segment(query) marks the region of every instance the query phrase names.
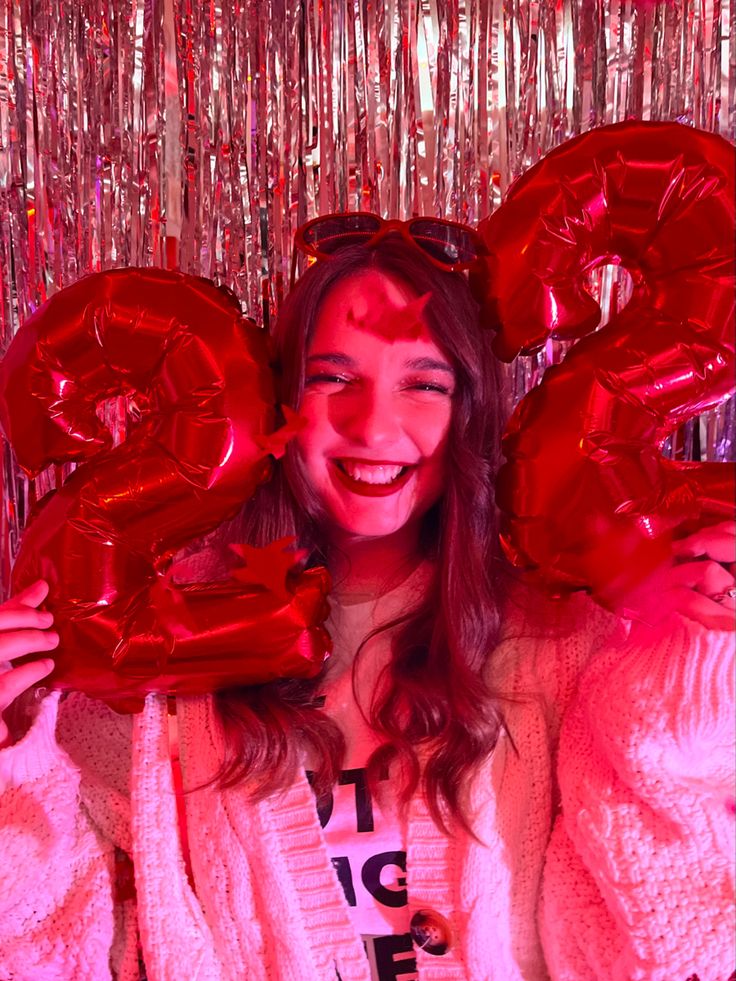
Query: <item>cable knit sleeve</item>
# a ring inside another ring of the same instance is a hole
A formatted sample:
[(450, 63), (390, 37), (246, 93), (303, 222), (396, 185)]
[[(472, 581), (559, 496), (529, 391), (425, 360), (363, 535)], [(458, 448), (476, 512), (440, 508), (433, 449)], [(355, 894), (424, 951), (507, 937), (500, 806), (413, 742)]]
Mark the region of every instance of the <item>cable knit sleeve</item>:
[(9, 979), (100, 981), (111, 977), (110, 956), (115, 931), (111, 881), (114, 847), (97, 832), (80, 801), (80, 770), (57, 742), (55, 734), (59, 699), (57, 692), (43, 700), (35, 720), (24, 739), (0, 752), (0, 978)]
[(636, 625), (625, 643), (596, 653), (582, 672), (576, 692), (563, 719), (559, 745), (558, 772), (562, 806), (548, 847), (540, 913), (540, 932), (553, 981), (696, 981), (727, 981), (734, 970), (734, 634), (709, 631), (683, 617), (674, 617), (656, 630)]

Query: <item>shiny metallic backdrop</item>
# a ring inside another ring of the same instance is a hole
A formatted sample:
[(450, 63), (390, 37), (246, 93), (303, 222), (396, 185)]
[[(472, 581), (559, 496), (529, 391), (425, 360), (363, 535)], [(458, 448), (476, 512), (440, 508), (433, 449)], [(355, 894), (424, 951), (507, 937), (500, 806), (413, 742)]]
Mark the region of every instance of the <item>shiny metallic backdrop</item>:
[[(52, 293), (90, 271), (128, 265), (164, 266), (202, 275), (233, 287), (250, 316), (268, 324), (288, 284), (292, 235), (298, 224), (319, 213), (349, 208), (405, 217), (418, 212), (476, 222), (497, 207), (510, 181), (562, 140), (593, 127), (628, 118), (674, 119), (733, 138), (736, 134), (736, 37), (733, 0), (337, 0), (0, 0), (0, 352), (24, 319)], [(29, 486), (3, 446), (0, 584), (7, 586), (9, 565), (30, 504), (64, 475), (49, 470)], [(705, 459), (731, 458), (734, 425), (731, 404), (688, 426), (667, 452), (692, 454), (694, 436)], [(552, 341), (545, 352), (509, 368), (513, 399), (518, 399), (565, 350)], [(618, 274), (606, 269), (591, 280), (605, 307), (621, 293)], [(125, 435), (126, 404), (115, 399), (103, 410), (118, 439)]]

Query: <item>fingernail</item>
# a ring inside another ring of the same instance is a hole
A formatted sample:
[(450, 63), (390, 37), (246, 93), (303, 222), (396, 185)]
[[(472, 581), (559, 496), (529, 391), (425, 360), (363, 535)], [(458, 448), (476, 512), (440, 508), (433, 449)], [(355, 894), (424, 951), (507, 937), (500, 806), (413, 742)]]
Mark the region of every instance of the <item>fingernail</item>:
[(39, 618), (42, 626), (49, 626), (53, 623), (54, 619), (53, 614), (47, 611), (40, 611)]
[(59, 636), (57, 632), (53, 631), (49, 631), (46, 635), (49, 646), (56, 646), (59, 642)]

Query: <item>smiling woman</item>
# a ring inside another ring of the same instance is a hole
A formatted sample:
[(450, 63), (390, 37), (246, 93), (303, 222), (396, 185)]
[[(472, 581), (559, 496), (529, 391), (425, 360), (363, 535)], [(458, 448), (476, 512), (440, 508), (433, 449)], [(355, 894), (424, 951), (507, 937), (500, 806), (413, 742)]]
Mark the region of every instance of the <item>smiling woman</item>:
[[(492, 488), (500, 444), (502, 395), (499, 372), (465, 277), (430, 263), (418, 247), (397, 236), (387, 236), (371, 247), (348, 245), (312, 266), (292, 290), (278, 320), (273, 344), (282, 373), (282, 402), (299, 412), (305, 423), (288, 447), (281, 472), (246, 505), (241, 535), (252, 542), (294, 534), (312, 563), (326, 562), (334, 581), (328, 625), (335, 647), (322, 676), (314, 682), (284, 682), (217, 696), (232, 747), (226, 780), (246, 773), (264, 795), (291, 782), (305, 751), (318, 800), (335, 802), (321, 812), (328, 847), (378, 979), (393, 978), (400, 964), (408, 980), (415, 970), (408, 898), (402, 883), (407, 872), (406, 812), (420, 789), (438, 828), (470, 828), (467, 794), (472, 778), (495, 747), (502, 729), (502, 701), (483, 677), (498, 638), (499, 607), (504, 591)], [(356, 785), (355, 812), (339, 785)]]
[[(332, 635), (338, 610), (357, 596), (382, 597), (408, 579), (424, 578), (421, 596), (406, 595), (402, 621), (387, 627), (384, 648), (384, 685), (364, 691), (360, 707), (384, 735), (375, 757), (365, 761), (373, 783), (390, 756), (403, 757), (408, 769), (400, 793), (407, 801), (420, 781), (416, 744), (435, 745), (427, 767), (430, 805), (440, 824), (444, 808), (463, 822), (459, 793), (463, 780), (496, 743), (501, 717), (498, 702), (482, 681), (482, 671), (497, 636), (504, 567), (499, 558), (492, 488), (500, 444), (502, 395), (499, 368), (490, 353), (490, 335), (478, 325), (477, 309), (464, 276), (432, 266), (417, 248), (397, 237), (386, 237), (373, 247), (348, 245), (309, 269), (289, 295), (276, 327), (274, 346), (281, 373), (281, 402), (299, 411), (306, 423), (288, 447), (282, 468), (245, 508), (240, 534), (257, 543), (292, 534), (309, 553), (308, 563), (325, 562), (334, 578)], [(363, 637), (390, 619), (378, 610), (348, 652), (338, 644), (325, 675), (334, 679), (338, 664), (352, 668)], [(339, 767), (339, 759), (322, 744), (314, 752), (317, 790), (328, 790)], [(290, 740), (281, 773), (271, 752), (263, 775), (268, 789), (296, 764), (298, 749)], [(277, 682), (258, 691), (267, 699), (284, 689), (304, 692), (304, 711), (314, 685)], [(317, 711), (311, 733), (319, 740), (333, 719)], [(238, 698), (231, 693), (220, 697), (228, 716)], [(252, 760), (252, 752), (244, 744), (232, 758)], [(254, 710), (252, 689), (238, 717)], [(453, 739), (436, 742), (442, 732), (456, 734)]]

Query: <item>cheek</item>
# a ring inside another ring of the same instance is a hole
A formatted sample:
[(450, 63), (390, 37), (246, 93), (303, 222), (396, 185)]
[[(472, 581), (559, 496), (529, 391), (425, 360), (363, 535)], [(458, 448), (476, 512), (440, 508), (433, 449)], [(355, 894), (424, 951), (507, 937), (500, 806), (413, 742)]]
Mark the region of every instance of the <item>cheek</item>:
[(422, 469), (422, 478), (417, 490), (423, 500), (434, 500), (442, 496), (447, 487), (450, 465), (450, 415), (448, 411), (444, 419), (437, 419), (437, 426), (427, 426), (423, 432), (421, 449), (424, 460), (424, 465)]
[(305, 398), (297, 411), (305, 424), (294, 437), (293, 442), (301, 457), (306, 461), (313, 459), (321, 453), (327, 443), (331, 429), (329, 422), (320, 404), (314, 400)]
[(442, 405), (431, 411), (426, 411), (419, 413), (413, 426), (415, 436), (414, 440), (426, 460), (442, 460), (447, 454), (452, 414), (450, 406)]
[(449, 440), (445, 438), (436, 446), (432, 454), (427, 458), (426, 471), (427, 481), (431, 486), (433, 492), (443, 492), (446, 486), (449, 472)]

